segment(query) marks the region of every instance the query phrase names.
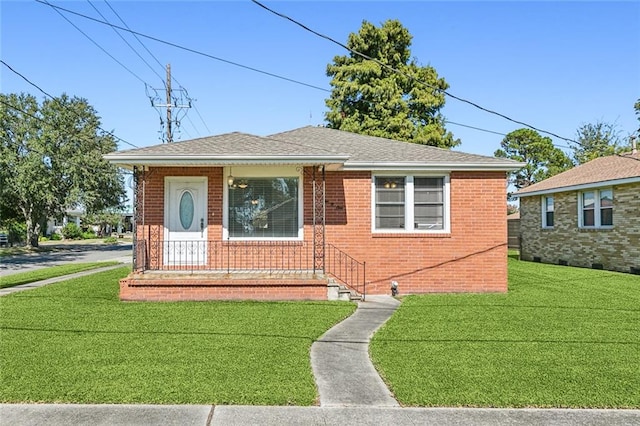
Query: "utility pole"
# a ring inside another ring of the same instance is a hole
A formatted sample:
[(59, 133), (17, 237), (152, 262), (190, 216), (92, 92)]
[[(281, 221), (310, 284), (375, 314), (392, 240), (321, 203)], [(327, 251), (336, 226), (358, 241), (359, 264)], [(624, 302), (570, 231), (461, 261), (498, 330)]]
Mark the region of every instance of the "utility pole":
[[(186, 116), (187, 111), (192, 105), (192, 100), (185, 89), (181, 87), (174, 90), (171, 85), (171, 65), (167, 63), (166, 70), (166, 80), (164, 90), (164, 96), (160, 96), (160, 89), (156, 89), (146, 86), (146, 91), (152, 106), (159, 112), (163, 136), (161, 138), (164, 143), (170, 143), (174, 141), (174, 125), (177, 130), (180, 125), (180, 120)], [(161, 108), (166, 108), (166, 114), (162, 114)]]
[(171, 109), (172, 104), (171, 93), (171, 68), (170, 64), (167, 64), (166, 69), (166, 103), (167, 125), (167, 134), (166, 139), (167, 143), (173, 142), (172, 128)]

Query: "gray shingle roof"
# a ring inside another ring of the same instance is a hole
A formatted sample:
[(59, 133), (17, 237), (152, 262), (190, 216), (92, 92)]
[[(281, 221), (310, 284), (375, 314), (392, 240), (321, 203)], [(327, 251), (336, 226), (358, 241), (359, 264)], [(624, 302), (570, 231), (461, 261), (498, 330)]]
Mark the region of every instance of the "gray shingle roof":
[(518, 162), (493, 157), (478, 155), (389, 139), (358, 134), (322, 127), (309, 126), (277, 134), (270, 135), (269, 138), (289, 141), (323, 148), (335, 153), (349, 153), (348, 164), (365, 163), (409, 163), (422, 164), (426, 163), (435, 164), (487, 164), (485, 165), (512, 163), (516, 167)]
[(284, 162), (303, 164), (329, 164), (347, 169), (358, 169), (428, 167), (467, 169), (491, 169), (502, 170), (517, 169), (521, 164), (510, 160), (466, 153), (388, 139), (363, 135), (322, 127), (313, 127), (310, 126), (264, 137), (237, 132), (172, 143), (114, 152), (105, 156), (109, 161), (123, 166), (142, 165), (175, 165), (179, 163), (189, 165), (262, 164)]
[(609, 182), (620, 180), (638, 178), (640, 181), (640, 153), (632, 154), (628, 154), (600, 157), (520, 190), (515, 194), (519, 196), (536, 195), (542, 193), (559, 192), (564, 188)]
[(189, 155), (207, 157), (236, 156), (297, 156), (301, 155), (314, 156), (320, 156), (333, 155), (328, 150), (310, 146), (281, 141), (267, 137), (263, 137), (237, 132), (224, 134), (140, 148), (121, 151), (109, 155), (118, 156), (130, 155), (151, 156), (185, 156)]

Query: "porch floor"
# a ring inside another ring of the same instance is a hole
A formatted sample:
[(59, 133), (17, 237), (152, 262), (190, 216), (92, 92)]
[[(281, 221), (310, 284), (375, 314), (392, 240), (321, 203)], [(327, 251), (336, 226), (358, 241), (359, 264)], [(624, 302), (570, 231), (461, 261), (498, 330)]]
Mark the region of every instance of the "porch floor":
[(260, 270), (251, 271), (243, 270), (232, 270), (228, 271), (214, 270), (178, 270), (170, 271), (166, 270), (158, 271), (149, 270), (135, 273), (136, 279), (165, 279), (172, 280), (184, 278), (192, 279), (213, 280), (257, 280), (262, 279), (266, 280), (279, 279), (314, 280), (327, 280), (325, 273), (309, 271), (275, 270), (270, 271)]

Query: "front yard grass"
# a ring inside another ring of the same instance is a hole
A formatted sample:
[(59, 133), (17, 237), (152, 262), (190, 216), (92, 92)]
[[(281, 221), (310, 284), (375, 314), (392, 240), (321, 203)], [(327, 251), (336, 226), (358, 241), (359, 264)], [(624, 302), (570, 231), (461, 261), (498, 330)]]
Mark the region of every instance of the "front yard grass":
[(199, 302), (153, 303), (119, 302), (117, 281), (131, 270), (124, 267), (0, 298), (0, 402), (207, 404), (310, 405), (316, 401), (316, 388), (310, 365), (310, 346), (322, 333), (354, 311), (356, 305), (342, 302)]
[(526, 262), (510, 258), (509, 263), (509, 294), (453, 294), (408, 296), (391, 319), (374, 337), (370, 350), (374, 363), (402, 405), (419, 406), (544, 407), (593, 407), (640, 408), (640, 276)]
[(108, 261), (106, 262), (97, 262), (73, 263), (62, 265), (58, 265), (25, 272), (18, 273), (2, 277), (0, 277), (0, 288), (5, 288), (34, 282), (71, 274), (78, 272), (114, 265), (119, 263), (116, 261)]

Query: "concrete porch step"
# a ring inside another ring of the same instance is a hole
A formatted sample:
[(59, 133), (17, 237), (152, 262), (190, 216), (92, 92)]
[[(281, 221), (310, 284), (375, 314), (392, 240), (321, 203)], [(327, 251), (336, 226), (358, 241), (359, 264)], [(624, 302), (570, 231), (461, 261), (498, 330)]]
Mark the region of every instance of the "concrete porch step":
[(353, 290), (350, 289), (344, 285), (339, 283), (334, 280), (336, 279), (328, 278), (327, 290), (328, 300), (356, 301), (362, 301), (362, 296)]

